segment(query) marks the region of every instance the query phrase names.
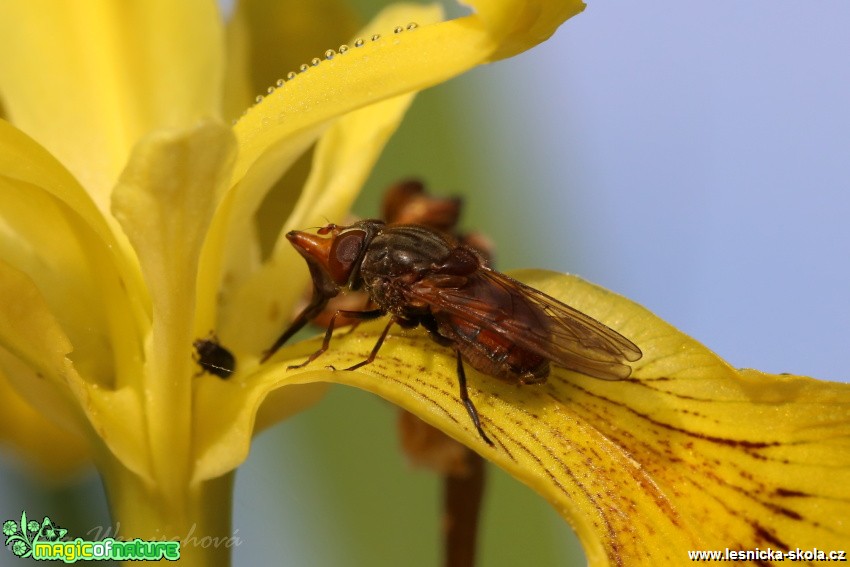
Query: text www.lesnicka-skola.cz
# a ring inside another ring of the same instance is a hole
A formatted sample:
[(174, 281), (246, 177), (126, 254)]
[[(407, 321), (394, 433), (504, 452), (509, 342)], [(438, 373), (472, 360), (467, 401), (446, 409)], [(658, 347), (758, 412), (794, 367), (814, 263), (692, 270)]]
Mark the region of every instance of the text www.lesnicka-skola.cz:
[(764, 549), (756, 548), (752, 550), (736, 550), (727, 548), (723, 550), (693, 550), (687, 552), (690, 560), (695, 562), (706, 561), (784, 561), (808, 561), (847, 562), (847, 554), (845, 550), (826, 551), (815, 548), (806, 550), (798, 548), (793, 550), (785, 551), (768, 548)]

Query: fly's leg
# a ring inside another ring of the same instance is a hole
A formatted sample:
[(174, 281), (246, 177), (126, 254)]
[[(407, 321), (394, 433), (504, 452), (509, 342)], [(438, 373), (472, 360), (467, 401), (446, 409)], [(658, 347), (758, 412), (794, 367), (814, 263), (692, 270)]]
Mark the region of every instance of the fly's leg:
[[(384, 329), (378, 340), (367, 359), (345, 369), (347, 370), (354, 370), (370, 363), (373, 362), (391, 327), (396, 322), (392, 317)], [(371, 313), (370, 311), (365, 313)]]
[(315, 293), (309, 305), (303, 309), (286, 330), (282, 333), (271, 347), (265, 351), (260, 361), (261, 364), (265, 362), (294, 335), (323, 310), (328, 302), (328, 297)]
[(460, 390), (460, 398), (463, 403), (479, 434), (486, 443), (492, 447), (494, 444), (484, 432), (481, 426), (478, 413), (468, 394), (467, 387), (466, 378), (461, 356), (460, 351), (456, 350), (457, 366), (457, 371)]
[(342, 315), (353, 319), (366, 320), (375, 319), (384, 315), (384, 311), (378, 309), (370, 311), (351, 311), (339, 310), (335, 312), (330, 321), (323, 340), (322, 346), (305, 361), (301, 364), (288, 366), (288, 369), (297, 369), (305, 366), (314, 360), (328, 349), (337, 316)]
[[(359, 319), (351, 324), (348, 330), (343, 334), (346, 335), (350, 334), (354, 332), (364, 319)], [(364, 312), (370, 312), (370, 307), (374, 309), (375, 305), (372, 301), (371, 298), (367, 298), (364, 307), (363, 305)]]

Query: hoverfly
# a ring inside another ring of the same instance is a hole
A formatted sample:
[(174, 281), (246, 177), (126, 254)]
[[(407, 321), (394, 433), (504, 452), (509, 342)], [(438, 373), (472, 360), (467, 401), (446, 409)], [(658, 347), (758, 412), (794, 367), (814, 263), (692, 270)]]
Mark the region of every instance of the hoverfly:
[(436, 343), (455, 349), (461, 401), (482, 439), (493, 446), (481, 426), (477, 410), (468, 396), (464, 362), (483, 373), (515, 384), (545, 383), (552, 364), (593, 377), (609, 380), (627, 379), (632, 370), (628, 364), (643, 356), (639, 348), (625, 337), (587, 315), (535, 289), (490, 268), (473, 248), (458, 244), (433, 228), (417, 225), (389, 225), (379, 220), (363, 220), (348, 226), (326, 225), (315, 234), (292, 230), (286, 237), (308, 263), (314, 286), (312, 300), (266, 352), (260, 362), (267, 360), (290, 338), (325, 307), (329, 299), (344, 291), (365, 290), (375, 308), (364, 311), (337, 310), (332, 316), (321, 347), (295, 369), (309, 364), (328, 349), (337, 316), (361, 320), (376, 319), (389, 313), (391, 317), (368, 357), (347, 369), (356, 369), (373, 362), (393, 323), (408, 329), (421, 325)]
[[(381, 218), (387, 225), (404, 224), (414, 224), (428, 227), (436, 230), (459, 243), (472, 247), (488, 264), (492, 264), (493, 251), (491, 241), (479, 233), (460, 233), (457, 228), (463, 202), (460, 197), (443, 197), (431, 195), (427, 192), (423, 183), (417, 179), (405, 179), (390, 186), (384, 193), (381, 205)], [(334, 296), (319, 314), (311, 319), (312, 323), (326, 329), (332, 316), (338, 311), (367, 310), (374, 305), (363, 288), (356, 291), (349, 290), (347, 294)], [(360, 321), (349, 319), (341, 314), (335, 321), (335, 328), (351, 325), (357, 326)]]

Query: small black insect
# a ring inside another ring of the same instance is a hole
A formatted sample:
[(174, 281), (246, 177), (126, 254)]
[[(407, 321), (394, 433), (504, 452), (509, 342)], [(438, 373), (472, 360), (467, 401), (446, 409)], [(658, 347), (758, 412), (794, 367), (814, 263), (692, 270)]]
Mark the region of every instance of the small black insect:
[(228, 378), (236, 370), (236, 360), (233, 354), (219, 343), (217, 337), (211, 333), (209, 337), (204, 339), (198, 339), (193, 342), (196, 354), (196, 362), (202, 368), (198, 374), (206, 372), (224, 379)]

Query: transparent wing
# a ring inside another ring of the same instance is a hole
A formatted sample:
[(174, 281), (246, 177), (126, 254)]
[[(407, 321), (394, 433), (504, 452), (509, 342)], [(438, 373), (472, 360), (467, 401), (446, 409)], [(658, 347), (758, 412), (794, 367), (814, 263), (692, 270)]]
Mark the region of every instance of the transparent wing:
[(627, 363), (640, 359), (642, 354), (639, 348), (629, 340), (600, 322), (542, 292), (498, 272), (484, 267), (463, 278), (447, 278), (441, 275), (427, 276), (410, 287), (407, 292), (410, 298), (429, 304), (436, 318), (445, 324), (450, 324), (453, 317), (503, 336), (522, 348), (547, 358), (556, 365), (598, 378), (612, 380), (625, 379), (631, 374), (631, 368)]

